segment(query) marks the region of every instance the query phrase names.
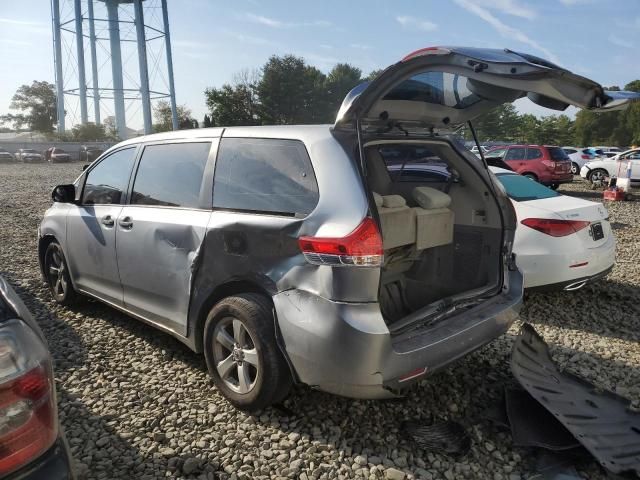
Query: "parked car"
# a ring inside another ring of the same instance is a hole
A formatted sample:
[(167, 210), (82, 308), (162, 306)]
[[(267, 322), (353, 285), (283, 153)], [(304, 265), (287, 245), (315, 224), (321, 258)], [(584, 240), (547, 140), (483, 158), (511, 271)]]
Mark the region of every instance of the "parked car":
[(618, 148), (620, 147), (601, 146), (595, 146), (594, 149), (598, 150), (602, 150), (604, 152), (608, 152), (606, 151), (613, 152), (622, 153), (622, 149)]
[(607, 178), (617, 177), (620, 164), (619, 160), (629, 160), (632, 164), (632, 182), (640, 182), (640, 149), (632, 149), (609, 158), (602, 158), (586, 163), (582, 168), (580, 172), (581, 177), (593, 183), (602, 183)]
[(93, 147), (81, 146), (79, 152), (79, 161), (84, 162), (92, 162), (100, 156), (104, 151), (104, 150), (97, 147)]
[(0, 149), (0, 163), (10, 163), (15, 161), (15, 157), (10, 153), (6, 150)]
[[(480, 155), (479, 150), (477, 145), (474, 145), (470, 150), (473, 154), (479, 157)], [(483, 153), (486, 154), (487, 151), (489, 150), (487, 146), (481, 145), (480, 148), (481, 148)]]
[(49, 162), (54, 163), (71, 162), (71, 156), (66, 152), (62, 149), (58, 147), (52, 147), (47, 149), (45, 153), (45, 159)]
[(568, 156), (571, 162), (571, 171), (573, 175), (578, 175), (581, 169), (587, 162), (595, 159), (596, 157), (595, 153), (592, 153), (589, 148), (569, 147), (563, 147), (563, 149)]
[(28, 163), (43, 162), (43, 156), (34, 149), (19, 149), (15, 156), (16, 156), (16, 160), (22, 161), (24, 163)]
[(0, 447), (0, 477), (4, 480), (73, 479), (70, 454), (58, 421), (55, 387), (51, 356), (42, 332), (24, 304), (6, 281), (0, 276)]
[(556, 190), (561, 183), (569, 183), (573, 181), (573, 175), (571, 171), (571, 162), (562, 147), (541, 145), (511, 145), (504, 147), (497, 147), (489, 151), (486, 155), (486, 159), (501, 159), (514, 171)]
[[(604, 91), (599, 85), (534, 57), (503, 50), (435, 47), (416, 51), (347, 94), (333, 126), (229, 127), (170, 132), (131, 139), (112, 147), (70, 184), (57, 186), (39, 230), (38, 257), (53, 298), (66, 305), (87, 294), (177, 337), (195, 351), (204, 353), (212, 380), (223, 395), (241, 409), (256, 410), (284, 399), (293, 381), (336, 394), (361, 398), (385, 398), (400, 395), (407, 386), (483, 345), (505, 332), (516, 317), (522, 299), (522, 277), (510, 252), (517, 223), (512, 203), (501, 189), (492, 187), (493, 178), (478, 159), (445, 130), (463, 125), (519, 92), (545, 104), (569, 103), (583, 108), (621, 106), (635, 94)], [(405, 156), (417, 164), (444, 163), (460, 181), (440, 184), (414, 179), (395, 179), (388, 167)]]
[(577, 290), (593, 280), (606, 276), (612, 269), (615, 263), (615, 238), (610, 225), (606, 208), (600, 203), (563, 195), (517, 174), (506, 170), (490, 167), (513, 202), (518, 220), (513, 250), (516, 255), (516, 264), (524, 272), (524, 288)]

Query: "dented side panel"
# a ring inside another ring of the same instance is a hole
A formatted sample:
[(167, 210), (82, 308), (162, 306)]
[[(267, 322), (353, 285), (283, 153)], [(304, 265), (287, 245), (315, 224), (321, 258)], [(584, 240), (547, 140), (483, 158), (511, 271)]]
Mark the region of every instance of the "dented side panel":
[(117, 260), (124, 296), (124, 304), (127, 309), (153, 322), (159, 323), (180, 335), (187, 335), (187, 318), (192, 278), (192, 266), (197, 258), (199, 249), (204, 239), (207, 225), (212, 211), (136, 206), (124, 206), (120, 218), (129, 217), (133, 223), (133, 227), (126, 229), (116, 223), (117, 233)]

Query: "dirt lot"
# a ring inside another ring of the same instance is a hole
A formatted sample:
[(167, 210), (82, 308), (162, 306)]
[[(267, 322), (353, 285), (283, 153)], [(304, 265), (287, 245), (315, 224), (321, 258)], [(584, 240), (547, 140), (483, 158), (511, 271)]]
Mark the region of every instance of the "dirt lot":
[[(61, 418), (82, 478), (257, 478), (278, 477), (311, 478), (464, 478), (525, 479), (532, 473), (536, 451), (513, 447), (510, 434), (499, 430), (483, 419), (486, 407), (496, 402), (503, 387), (513, 381), (509, 368), (510, 347), (517, 325), (506, 335), (450, 368), (431, 377), (403, 399), (383, 402), (356, 401), (298, 388), (286, 403), (287, 410), (270, 409), (255, 417), (240, 413), (229, 406), (210, 383), (203, 359), (172, 338), (92, 300), (72, 310), (55, 306), (39, 277), (36, 255), (36, 228), (50, 201), (50, 190), (55, 184), (71, 182), (80, 171), (80, 164), (32, 165), (0, 165), (0, 271), (21, 295), (42, 326), (54, 356)], [(608, 204), (618, 243), (618, 263), (610, 277), (572, 293), (528, 294), (521, 318), (533, 324), (550, 345), (559, 365), (640, 403), (640, 202)], [(465, 426), (474, 442), (469, 454), (458, 458), (424, 452), (414, 447), (398, 428), (403, 420), (432, 418), (457, 420)], [(560, 191), (594, 200), (601, 196), (579, 181)], [(578, 465), (584, 478), (606, 478), (594, 463)]]

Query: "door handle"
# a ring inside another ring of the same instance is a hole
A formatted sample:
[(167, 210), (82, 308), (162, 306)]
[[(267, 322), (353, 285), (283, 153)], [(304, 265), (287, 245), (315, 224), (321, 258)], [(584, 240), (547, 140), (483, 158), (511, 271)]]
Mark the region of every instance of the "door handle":
[(104, 226), (109, 227), (113, 227), (115, 223), (115, 222), (111, 215), (105, 215), (101, 220), (101, 222)]
[(125, 229), (131, 229), (133, 225), (133, 222), (131, 217), (130, 216), (126, 216), (121, 219), (118, 222), (121, 227)]

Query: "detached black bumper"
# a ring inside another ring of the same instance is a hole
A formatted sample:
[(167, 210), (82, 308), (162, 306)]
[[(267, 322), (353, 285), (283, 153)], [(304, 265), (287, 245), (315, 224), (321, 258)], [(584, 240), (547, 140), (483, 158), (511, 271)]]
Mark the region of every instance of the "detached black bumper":
[(55, 444), (46, 452), (34, 461), (17, 471), (11, 474), (7, 477), (3, 477), (3, 480), (72, 480), (76, 478), (73, 472), (71, 456), (66, 443), (62, 437), (59, 437)]

